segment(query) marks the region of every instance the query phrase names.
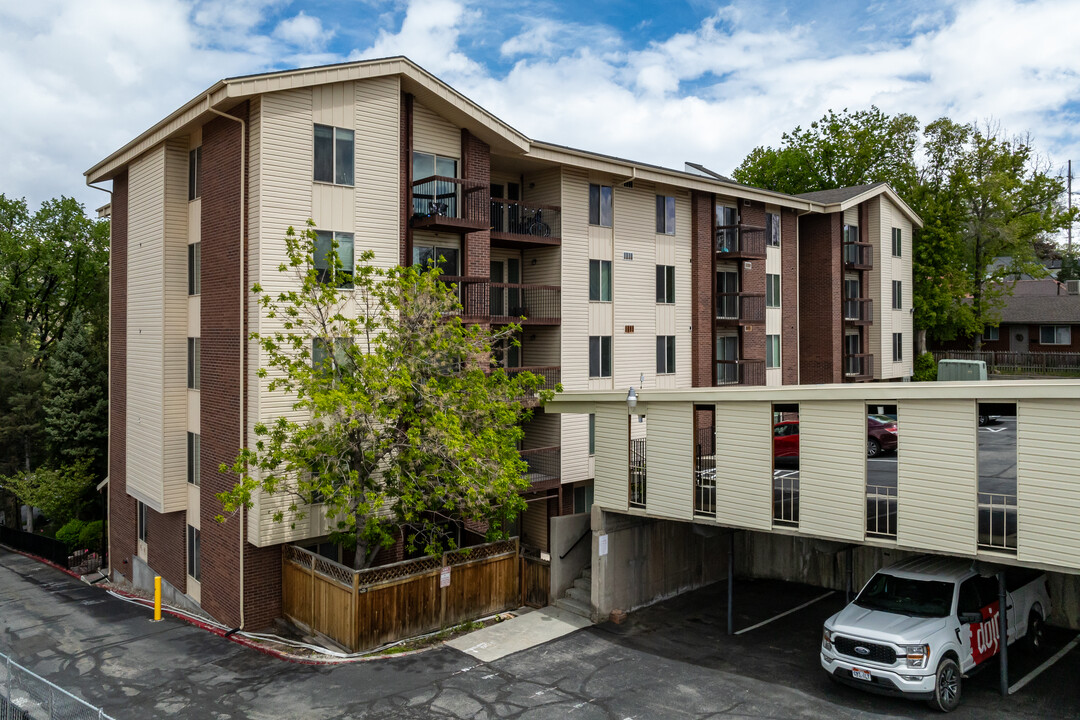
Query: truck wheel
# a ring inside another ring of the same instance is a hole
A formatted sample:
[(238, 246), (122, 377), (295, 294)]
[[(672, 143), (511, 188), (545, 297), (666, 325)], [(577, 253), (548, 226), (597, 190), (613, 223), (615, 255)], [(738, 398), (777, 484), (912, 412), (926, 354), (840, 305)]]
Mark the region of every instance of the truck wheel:
[(935, 685), (933, 697), (929, 702), (931, 708), (943, 712), (950, 712), (959, 705), (961, 697), (961, 672), (958, 664), (953, 658), (944, 658), (937, 668)]
[(1029, 616), (1027, 631), (1024, 639), (1026, 649), (1033, 654), (1037, 654), (1043, 649), (1044, 643), (1044, 625), (1042, 617), (1036, 610), (1032, 610)]

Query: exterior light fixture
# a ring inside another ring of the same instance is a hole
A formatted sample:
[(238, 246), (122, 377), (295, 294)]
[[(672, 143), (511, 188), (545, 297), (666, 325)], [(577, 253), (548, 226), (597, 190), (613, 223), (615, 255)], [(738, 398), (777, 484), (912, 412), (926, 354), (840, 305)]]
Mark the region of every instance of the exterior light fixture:
[(627, 403), (628, 409), (632, 411), (636, 406), (638, 401), (636, 390), (631, 386), (629, 389), (626, 401)]

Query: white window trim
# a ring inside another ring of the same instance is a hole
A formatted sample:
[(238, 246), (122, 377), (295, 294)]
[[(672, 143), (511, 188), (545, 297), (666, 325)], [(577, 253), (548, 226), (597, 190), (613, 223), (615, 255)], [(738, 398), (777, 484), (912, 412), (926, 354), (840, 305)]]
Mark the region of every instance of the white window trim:
[[(1063, 346), (1072, 344), (1072, 327), (1068, 325), (1042, 324), (1039, 327), (1039, 344), (1049, 346)], [(1053, 333), (1055, 338), (1055, 342), (1043, 342), (1042, 335), (1043, 328), (1054, 328)], [(1058, 328), (1064, 328), (1067, 330), (1068, 338), (1066, 342), (1056, 342)]]

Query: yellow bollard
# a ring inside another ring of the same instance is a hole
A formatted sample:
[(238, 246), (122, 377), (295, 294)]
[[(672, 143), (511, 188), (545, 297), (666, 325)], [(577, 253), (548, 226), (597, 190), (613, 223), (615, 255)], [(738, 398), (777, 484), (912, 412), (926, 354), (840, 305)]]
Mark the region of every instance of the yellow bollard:
[(157, 622), (161, 620), (161, 576), (155, 576), (154, 585), (155, 589), (154, 610), (154, 616), (153, 621)]

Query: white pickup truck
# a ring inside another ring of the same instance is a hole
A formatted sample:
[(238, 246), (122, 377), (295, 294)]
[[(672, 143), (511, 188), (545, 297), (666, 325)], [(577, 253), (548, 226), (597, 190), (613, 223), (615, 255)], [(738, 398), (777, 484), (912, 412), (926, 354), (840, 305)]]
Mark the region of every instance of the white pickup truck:
[[(875, 573), (853, 602), (825, 622), (820, 657), (822, 667), (837, 681), (875, 692), (928, 700), (932, 707), (947, 713), (960, 703), (962, 677), (995, 655), (999, 649), (999, 590), (996, 576), (984, 577), (977, 572), (970, 561), (921, 555), (901, 562)], [(1008, 644), (1023, 637), (1031, 650), (1038, 651), (1043, 642), (1043, 623), (1051, 611), (1048, 583), (1044, 574), (1035, 571), (1012, 569), (1006, 571)]]

